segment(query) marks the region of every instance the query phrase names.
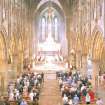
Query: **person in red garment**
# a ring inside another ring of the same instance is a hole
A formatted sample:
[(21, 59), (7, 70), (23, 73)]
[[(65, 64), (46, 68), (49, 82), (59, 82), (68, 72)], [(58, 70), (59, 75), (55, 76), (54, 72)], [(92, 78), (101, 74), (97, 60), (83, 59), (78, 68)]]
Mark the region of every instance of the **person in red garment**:
[(87, 93), (89, 93), (91, 101), (91, 103), (94, 103), (95, 99), (95, 95), (93, 91), (91, 90)]

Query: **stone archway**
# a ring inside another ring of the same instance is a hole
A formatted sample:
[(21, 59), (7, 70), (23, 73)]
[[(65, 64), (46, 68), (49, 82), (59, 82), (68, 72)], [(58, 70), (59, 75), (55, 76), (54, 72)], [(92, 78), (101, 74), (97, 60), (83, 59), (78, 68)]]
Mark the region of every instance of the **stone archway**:
[(101, 57), (99, 65), (100, 71), (101, 74), (105, 72), (105, 47), (104, 45), (101, 55)]
[(86, 29), (84, 29), (81, 37), (81, 41), (82, 51), (83, 56), (85, 54), (86, 56), (89, 52), (89, 44), (90, 46), (89, 41), (89, 35), (88, 37)]
[(23, 65), (24, 55), (23, 57), (24, 53), (23, 50), (23, 46), (24, 42), (23, 44), (22, 39), (20, 36), (18, 44), (18, 61), (17, 68), (19, 75), (23, 70)]
[(2, 32), (0, 32), (0, 65), (1, 65), (5, 62), (6, 58), (6, 46), (4, 37)]
[(94, 87), (97, 87), (98, 83), (97, 84), (98, 80), (98, 78), (97, 80), (99, 73), (99, 69), (100, 71), (99, 65), (102, 53), (104, 45), (104, 41), (103, 34), (99, 27), (95, 27), (92, 35), (91, 50), (92, 55), (91, 53), (92, 61), (93, 68), (92, 73), (92, 82)]
[(102, 34), (102, 32), (98, 30), (96, 30), (93, 34), (92, 47), (91, 46), (92, 52), (92, 59), (95, 60), (100, 60), (101, 56), (101, 55), (103, 48), (104, 43), (102, 42), (104, 42)]
[(7, 53), (6, 45), (6, 41), (4, 35), (7, 35), (5, 34), (4, 34), (2, 30), (0, 32), (0, 93), (3, 94), (6, 89), (7, 84), (6, 86), (7, 76), (7, 68), (8, 70), (7, 65), (7, 60), (6, 62), (7, 58), (7, 54), (6, 51)]
[(9, 50), (9, 54), (11, 61), (12, 64), (14, 61), (14, 55), (15, 57), (17, 52), (16, 47), (17, 49), (16, 44), (16, 40), (14, 35), (12, 36), (11, 37)]
[[(59, 40), (58, 41), (61, 45), (61, 52), (64, 57), (68, 55), (67, 51), (68, 52), (67, 40), (66, 31), (66, 25), (64, 24), (66, 24), (64, 11), (63, 10), (55, 1), (52, 0), (50, 1), (45, 2), (38, 6), (35, 12), (36, 12), (35, 15), (34, 24), (33, 22), (33, 26), (34, 32), (33, 30), (34, 35), (34, 39), (33, 37), (34, 41), (36, 39), (38, 40), (33, 42), (36, 44), (33, 44), (37, 46), (35, 47), (34, 45), (34, 48), (37, 48), (38, 42), (42, 42), (40, 40), (41, 37), (42, 39), (41, 32), (40, 34), (41, 28), (40, 23), (39, 23), (41, 19), (39, 18), (43, 15), (41, 15), (43, 12), (44, 11), (48, 9), (49, 9), (49, 5), (51, 5), (52, 10), (56, 12), (55, 13), (59, 18), (59, 25), (58, 29), (59, 33), (58, 31), (59, 35), (58, 34)], [(54, 26), (53, 27), (54, 29)]]

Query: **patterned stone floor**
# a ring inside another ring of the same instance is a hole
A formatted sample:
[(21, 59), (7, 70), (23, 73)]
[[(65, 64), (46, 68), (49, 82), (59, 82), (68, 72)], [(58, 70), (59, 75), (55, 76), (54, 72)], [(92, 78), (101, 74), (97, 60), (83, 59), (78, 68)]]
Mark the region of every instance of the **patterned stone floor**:
[(54, 74), (45, 74), (45, 78), (43, 86), (40, 97), (39, 105), (62, 105), (62, 101), (59, 89), (58, 82), (56, 79), (56, 75)]

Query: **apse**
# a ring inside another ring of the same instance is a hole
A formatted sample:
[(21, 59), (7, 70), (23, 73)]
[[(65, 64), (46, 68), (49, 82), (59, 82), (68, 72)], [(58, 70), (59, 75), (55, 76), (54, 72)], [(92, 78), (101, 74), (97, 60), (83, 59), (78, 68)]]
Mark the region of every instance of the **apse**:
[[(49, 1), (47, 1), (42, 4), (42, 3), (38, 5), (36, 12), (35, 10), (35, 15), (33, 25), (33, 42), (34, 44), (33, 49), (36, 51), (32, 51), (37, 54), (39, 50), (40, 49), (42, 48), (42, 46), (44, 46), (50, 49), (46, 49), (48, 52), (48, 50), (51, 51), (51, 49), (54, 49), (55, 52), (55, 49), (59, 49), (60, 54), (63, 56), (67, 56), (67, 43), (66, 32), (65, 17), (63, 9), (58, 4), (52, 0)], [(39, 46), (41, 46), (40, 48), (39, 49)], [(48, 45), (50, 46), (45, 46)]]
[(55, 42), (60, 42), (60, 40), (61, 40), (63, 35), (62, 36), (62, 31), (63, 31), (64, 34), (64, 30), (62, 30), (60, 29), (63, 29), (63, 25), (60, 14), (58, 12), (55, 8), (51, 7), (48, 6), (48, 7), (43, 10), (40, 15), (40, 17), (38, 21), (38, 29), (37, 33), (38, 37), (37, 35), (39, 42), (41, 42), (45, 41), (45, 39), (49, 36), (47, 35), (51, 33), (53, 38)]

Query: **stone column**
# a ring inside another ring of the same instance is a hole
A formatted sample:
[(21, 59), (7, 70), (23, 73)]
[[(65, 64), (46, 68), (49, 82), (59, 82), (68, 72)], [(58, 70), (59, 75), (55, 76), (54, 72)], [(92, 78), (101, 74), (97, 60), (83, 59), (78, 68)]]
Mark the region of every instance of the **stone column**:
[(70, 65), (70, 17), (68, 16), (66, 16), (66, 35), (68, 43), (68, 61)]
[(82, 67), (81, 72), (83, 76), (86, 76), (87, 74), (87, 55), (85, 54), (83, 55), (82, 56)]
[(92, 84), (95, 89), (96, 89), (96, 88), (98, 85), (98, 80), (99, 68), (99, 61), (95, 60), (92, 60), (93, 65), (92, 78)]
[(81, 52), (79, 51), (77, 52), (76, 53), (76, 66), (77, 70), (80, 70), (81, 68)]
[(18, 57), (17, 66), (17, 71), (19, 75), (23, 72), (23, 53), (24, 53), (21, 49), (18, 53)]
[(72, 66), (74, 71), (76, 67), (76, 55), (74, 51), (72, 54), (71, 52), (70, 59), (70, 63)]
[(6, 61), (1, 64), (3, 65), (0, 65), (0, 95), (7, 95), (7, 90), (8, 84), (9, 78), (8, 80), (9, 73), (8, 75), (9, 66)]
[(13, 58), (12, 56), (13, 60), (14, 61), (12, 61), (9, 73), (10, 73), (9, 76), (9, 77), (11, 80), (16, 78), (18, 74), (18, 68), (17, 70), (18, 62), (18, 55), (17, 54), (13, 54)]

